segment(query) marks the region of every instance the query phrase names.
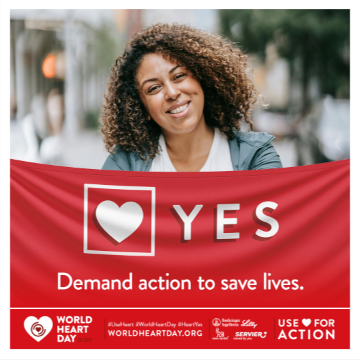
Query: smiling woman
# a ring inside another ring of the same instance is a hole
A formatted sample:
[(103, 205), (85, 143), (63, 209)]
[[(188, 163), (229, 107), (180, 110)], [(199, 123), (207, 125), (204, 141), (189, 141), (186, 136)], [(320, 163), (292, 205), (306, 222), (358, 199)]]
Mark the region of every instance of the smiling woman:
[(240, 125), (243, 120), (253, 127), (250, 118), (251, 109), (257, 104), (259, 96), (248, 74), (246, 57), (241, 51), (228, 41), (219, 36), (181, 25), (156, 24), (135, 35), (126, 48), (123, 55), (118, 57), (112, 69), (101, 117), (103, 135), (106, 146), (110, 154), (102, 169), (149, 171), (224, 171), (273, 168), (281, 167), (280, 159), (270, 142), (274, 137), (266, 133), (240, 132)]

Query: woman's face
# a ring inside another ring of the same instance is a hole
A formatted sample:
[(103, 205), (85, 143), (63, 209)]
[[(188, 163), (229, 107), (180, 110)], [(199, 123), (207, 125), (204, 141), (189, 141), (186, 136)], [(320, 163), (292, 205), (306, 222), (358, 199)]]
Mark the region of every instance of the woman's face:
[(203, 112), (204, 104), (204, 94), (199, 82), (195, 79), (187, 69), (177, 64), (166, 59), (160, 54), (146, 54), (141, 63), (136, 76), (136, 80), (138, 84), (140, 97), (149, 115), (162, 129), (164, 135), (186, 134), (198, 127), (202, 122), (205, 123)]

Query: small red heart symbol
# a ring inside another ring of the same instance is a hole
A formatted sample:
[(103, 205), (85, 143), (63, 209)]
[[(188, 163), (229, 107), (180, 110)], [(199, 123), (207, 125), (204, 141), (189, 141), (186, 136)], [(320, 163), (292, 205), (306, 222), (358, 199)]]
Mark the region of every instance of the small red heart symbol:
[(41, 328), (42, 327), (37, 327), (35, 328), (37, 332), (40, 332)]

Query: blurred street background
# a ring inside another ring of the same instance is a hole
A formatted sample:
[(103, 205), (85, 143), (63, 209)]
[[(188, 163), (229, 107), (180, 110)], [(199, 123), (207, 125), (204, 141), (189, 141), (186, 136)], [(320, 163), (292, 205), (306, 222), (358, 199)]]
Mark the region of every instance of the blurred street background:
[(349, 10), (11, 10), (11, 101), (10, 105), (11, 137), (11, 158), (33, 162), (64, 166), (100, 169), (108, 155), (102, 142), (98, 120), (111, 67), (115, 60), (122, 52), (128, 39), (141, 28), (159, 22), (186, 24), (226, 36), (235, 42), (248, 55), (255, 82), (267, 106), (254, 110), (252, 118), (256, 131), (265, 131), (277, 136), (273, 143), (281, 157), (284, 167), (304, 165), (347, 159), (350, 155), (350, 16)]

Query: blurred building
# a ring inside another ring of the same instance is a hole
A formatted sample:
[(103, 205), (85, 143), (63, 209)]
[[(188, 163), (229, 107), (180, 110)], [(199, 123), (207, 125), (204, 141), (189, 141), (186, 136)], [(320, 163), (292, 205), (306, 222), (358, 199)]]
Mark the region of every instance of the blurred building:
[[(99, 139), (98, 144), (95, 148), (100, 149), (100, 137), (84, 129), (96, 129), (99, 112), (106, 87), (110, 67), (126, 40), (126, 33), (117, 30), (113, 12), (109, 10), (94, 11), (90, 10), (11, 10), (11, 117), (13, 121), (11, 128), (13, 134), (11, 143), (12, 157), (28, 161), (43, 162), (58, 165), (81, 166), (81, 155), (76, 161), (76, 153), (86, 152), (81, 143), (90, 136), (95, 139)], [(98, 53), (104, 44), (110, 46), (110, 56)], [(93, 167), (90, 162), (83, 161), (85, 166)], [(101, 148), (102, 158), (101, 163), (105, 155)], [(70, 148), (73, 154), (67, 153)]]

